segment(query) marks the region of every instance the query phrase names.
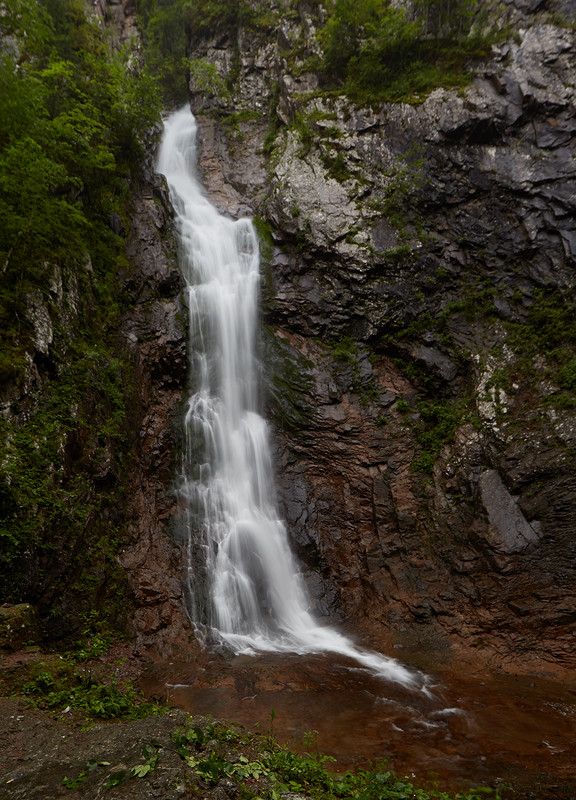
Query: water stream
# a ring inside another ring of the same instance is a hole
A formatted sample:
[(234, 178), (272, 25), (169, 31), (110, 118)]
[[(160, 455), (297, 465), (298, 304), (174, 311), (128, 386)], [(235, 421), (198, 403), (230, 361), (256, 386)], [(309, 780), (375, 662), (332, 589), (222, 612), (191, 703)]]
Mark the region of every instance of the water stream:
[(157, 169), (166, 176), (176, 216), (180, 263), (185, 282), (190, 319), (189, 329), (190, 391), (185, 414), (185, 445), (178, 492), (185, 510), (184, 537), (188, 555), (187, 600), (189, 616), (209, 643), (223, 644), (236, 653), (287, 652), (310, 654), (327, 651), (353, 658), (358, 664), (386, 679), (416, 688), (425, 685), (423, 676), (382, 655), (363, 650), (333, 628), (319, 625), (308, 609), (308, 599), (275, 503), (273, 474), (266, 422), (259, 412), (259, 364), (256, 353), (259, 294), (259, 250), (256, 232), (249, 218), (234, 221), (220, 214), (205, 196), (196, 169), (196, 122), (186, 107), (167, 119)]

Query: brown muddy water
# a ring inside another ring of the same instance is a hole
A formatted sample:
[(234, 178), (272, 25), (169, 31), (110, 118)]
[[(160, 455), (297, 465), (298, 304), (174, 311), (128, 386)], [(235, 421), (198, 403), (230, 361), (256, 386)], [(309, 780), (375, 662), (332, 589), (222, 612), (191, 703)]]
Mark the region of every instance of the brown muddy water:
[[(515, 800), (576, 800), (576, 680), (572, 685), (537, 675), (490, 674), (465, 668), (429, 672), (428, 691), (412, 691), (369, 675), (350, 661), (334, 655), (301, 656), (264, 654), (232, 657), (206, 656), (202, 663), (177, 663), (154, 665), (148, 669), (140, 685), (146, 694), (167, 697), (170, 703), (192, 713), (235, 721), (266, 734), (272, 729), (277, 739), (301, 749), (311, 748), (334, 757), (337, 772), (387, 759), (388, 766), (403, 775), (416, 774), (422, 781), (435, 780), (444, 788), (453, 789), (472, 785), (501, 786), (507, 782), (516, 789)], [(307, 734), (313, 732), (313, 745)]]

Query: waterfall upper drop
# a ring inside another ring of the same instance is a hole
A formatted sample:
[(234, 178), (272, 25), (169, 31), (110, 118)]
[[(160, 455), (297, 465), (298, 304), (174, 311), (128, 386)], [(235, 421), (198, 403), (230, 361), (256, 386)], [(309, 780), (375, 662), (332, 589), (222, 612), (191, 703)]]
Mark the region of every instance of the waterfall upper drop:
[(286, 531), (276, 509), (266, 422), (258, 412), (258, 364), (255, 349), (258, 313), (259, 249), (255, 231), (249, 219), (234, 221), (220, 214), (204, 195), (196, 173), (196, 122), (186, 107), (167, 119), (157, 169), (166, 176), (175, 213), (181, 269), (184, 277), (190, 317), (189, 335), (190, 393), (185, 412), (184, 452), (178, 492), (185, 509), (188, 558), (187, 593), (188, 611), (193, 621), (237, 652), (269, 651), (306, 653), (330, 651), (349, 656), (376, 673), (408, 686), (418, 685), (421, 678), (391, 659), (358, 649), (349, 640), (331, 628), (319, 626), (309, 612), (306, 594), (288, 543)]

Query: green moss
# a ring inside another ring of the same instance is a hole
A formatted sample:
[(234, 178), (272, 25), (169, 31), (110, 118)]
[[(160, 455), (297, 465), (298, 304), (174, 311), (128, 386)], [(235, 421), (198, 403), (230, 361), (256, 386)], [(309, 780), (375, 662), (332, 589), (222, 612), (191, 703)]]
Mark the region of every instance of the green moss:
[(261, 292), (261, 304), (265, 314), (274, 307), (275, 301), (275, 292), (273, 275), (271, 266), (274, 250), (274, 244), (272, 236), (272, 227), (267, 221), (257, 216), (253, 218), (253, 223), (256, 229), (258, 235), (260, 250)]
[(270, 94), (269, 115), (269, 126), (263, 144), (263, 150), (266, 155), (270, 156), (273, 151), (277, 137), (283, 125), (277, 112), (278, 105), (280, 97), (279, 83), (274, 83), (271, 88)]
[(416, 438), (421, 451), (411, 464), (412, 471), (430, 472), (442, 447), (452, 441), (456, 431), (463, 423), (465, 416), (465, 411), (462, 405), (445, 402), (425, 401), (421, 400), (418, 405), (418, 409), (420, 416), (420, 421), (415, 428)]
[(245, 109), (232, 113), (220, 118), (221, 124), (233, 134), (237, 138), (242, 138), (242, 135), (240, 127), (241, 123), (263, 118), (262, 112)]
[(403, 398), (399, 398), (396, 403), (396, 408), (398, 412), (402, 414), (406, 414), (412, 411), (412, 408), (409, 402)]
[(311, 426), (312, 410), (308, 399), (312, 386), (312, 379), (310, 373), (312, 365), (284, 340), (275, 335), (272, 329), (265, 326), (263, 339), (264, 361), (267, 367), (268, 379), (267, 400), (277, 424), (282, 428), (297, 433), (302, 433)]
[(350, 336), (345, 336), (338, 340), (339, 341), (332, 342), (328, 345), (335, 358), (341, 360), (345, 361), (354, 368), (358, 369), (358, 346), (356, 341)]
[(345, 158), (342, 152), (338, 152), (337, 155), (333, 157), (327, 154), (323, 154), (322, 160), (329, 176), (338, 182), (341, 183), (354, 177), (353, 175), (347, 167)]
[(418, 238), (421, 245), (429, 240), (429, 235), (426, 229), (425, 220), (420, 210), (428, 179), (424, 171), (424, 159), (420, 152), (421, 148), (415, 146), (398, 158), (395, 165), (382, 173), (384, 187), (384, 191), (381, 195), (370, 200), (367, 205), (374, 212), (373, 219), (377, 222), (376, 215), (384, 217), (398, 232), (399, 246), (378, 255), (386, 261), (392, 263), (404, 260), (414, 260), (415, 255), (409, 245), (409, 239)]
[[(501, 384), (505, 386), (513, 380), (529, 385), (534, 385), (536, 381), (546, 378), (562, 390), (549, 396), (546, 402), (558, 408), (567, 410), (572, 407), (571, 397), (576, 398), (576, 360), (573, 355), (576, 344), (576, 290), (542, 289), (535, 293), (534, 300), (527, 313), (522, 309), (525, 319), (521, 323), (508, 320), (503, 323), (509, 347), (515, 354), (514, 362), (505, 368), (507, 383)], [(534, 368), (535, 358), (543, 363), (539, 369)]]
[(327, 345), (335, 358), (340, 361), (345, 361), (350, 369), (352, 380), (352, 388), (359, 396), (361, 405), (367, 406), (371, 403), (377, 401), (379, 394), (378, 388), (373, 376), (371, 375), (367, 378), (362, 379), (360, 373), (360, 358), (367, 355), (371, 362), (374, 354), (367, 350), (366, 345), (359, 345), (351, 336), (345, 336), (340, 339)]
[(391, 248), (383, 252), (381, 256), (385, 262), (395, 265), (407, 262), (412, 262), (416, 260), (417, 256), (416, 252), (407, 244), (402, 244), (394, 248)]

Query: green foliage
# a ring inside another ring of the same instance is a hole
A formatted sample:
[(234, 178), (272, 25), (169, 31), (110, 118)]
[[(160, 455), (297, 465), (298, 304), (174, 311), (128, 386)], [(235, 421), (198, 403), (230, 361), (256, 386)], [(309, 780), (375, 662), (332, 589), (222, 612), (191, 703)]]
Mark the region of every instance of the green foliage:
[(264, 765), (275, 787), (269, 795), (279, 797), (284, 792), (301, 793), (318, 800), (333, 800), (337, 798), (349, 798), (353, 800), (442, 800), (477, 800), (491, 798), (500, 800), (501, 795), (499, 791), (484, 787), (454, 793), (441, 791), (434, 787), (420, 788), (407, 778), (401, 778), (386, 768), (385, 762), (376, 765), (373, 769), (353, 771), (340, 775), (326, 769), (326, 764), (334, 760), (321, 754), (299, 754), (277, 744), (271, 739), (267, 743), (268, 750), (262, 759)]
[(90, 775), (92, 773), (98, 769), (98, 767), (109, 766), (111, 762), (88, 760), (87, 763), (86, 770), (81, 771), (76, 778), (70, 778), (66, 777), (62, 780), (62, 784), (65, 788), (74, 789), (79, 787)]
[(158, 746), (150, 744), (145, 744), (142, 751), (145, 762), (132, 768), (130, 772), (130, 777), (137, 777), (141, 778), (146, 776), (148, 773), (156, 768), (159, 756), (159, 751)]
[[(5, 284), (18, 287), (11, 299), (12, 311), (19, 311), (23, 292), (44, 282), (52, 264), (80, 257), (87, 244), (103, 238), (111, 243), (113, 236), (107, 224), (110, 213), (118, 209), (116, 197), (123, 195), (122, 185), (130, 166), (139, 154), (141, 136), (155, 118), (158, 110), (151, 82), (145, 73), (136, 74), (128, 67), (125, 53), (111, 59), (97, 29), (85, 16), (81, 0), (62, 0), (58, 3), (8, 0), (0, 20), (0, 36), (13, 36), (18, 46), (1, 54), (0, 65), (3, 89), (0, 98), (0, 212), (4, 223), (0, 231), (0, 267)], [(3, 291), (4, 304), (9, 299)]]
[[(124, 225), (131, 178), (143, 150), (143, 137), (157, 118), (159, 103), (154, 83), (146, 71), (135, 68), (127, 51), (113, 55), (98, 25), (87, 16), (83, 0), (4, 0), (0, 17), (0, 39), (5, 43), (0, 54), (0, 290), (0, 382), (8, 384), (7, 396), (17, 399), (19, 386), (27, 375), (25, 409), (16, 400), (10, 414), (0, 419), (0, 595), (5, 598), (36, 601), (44, 594), (45, 608), (55, 601), (65, 602), (72, 592), (94, 598), (99, 574), (106, 574), (107, 591), (117, 591), (116, 526), (105, 519), (111, 504), (110, 485), (94, 486), (99, 460), (120, 464), (127, 451), (127, 397), (131, 389), (128, 366), (114, 354), (114, 328), (123, 305), (117, 273), (125, 265), (124, 240), (116, 231)], [(49, 350), (39, 353), (35, 343), (38, 315), (43, 326), (50, 329)], [(68, 561), (61, 558), (62, 550), (70, 553)], [(106, 480), (115, 481), (115, 468)]]
[(475, 16), (478, 12), (478, 3), (474, 0), (413, 0), (417, 18), (422, 26), (423, 35), (437, 37), (447, 36), (460, 37), (468, 35), (473, 25)]
[(561, 367), (558, 373), (558, 379), (561, 387), (570, 391), (576, 394), (576, 358), (574, 356)]
[(192, 749), (199, 749), (207, 742), (217, 738), (217, 733), (213, 724), (209, 723), (203, 728), (198, 726), (194, 726), (185, 731), (177, 731), (171, 734), (171, 739), (174, 744), (179, 755), (184, 758), (189, 757)]
[(137, 0), (136, 4), (139, 22), (143, 37), (147, 65), (151, 72), (158, 80), (165, 104), (176, 105), (186, 102), (187, 97), (187, 85), (185, 64), (187, 53), (187, 44), (189, 36), (189, 17), (187, 11), (188, 3), (181, 0), (174, 2), (167, 0)]
[[(272, 736), (260, 741), (252, 736), (239, 737), (236, 731), (219, 723), (171, 734), (172, 746), (154, 740), (144, 746), (142, 753), (143, 762), (135, 766), (115, 771), (107, 776), (105, 790), (123, 784), (128, 780), (145, 777), (156, 768), (162, 750), (175, 747), (189, 776), (213, 786), (224, 779), (235, 795), (243, 799), (278, 800), (287, 793), (321, 800), (437, 800), (503, 800), (505, 790), (482, 787), (453, 792), (442, 791), (435, 786), (423, 788), (407, 778), (400, 777), (386, 767), (385, 761), (369, 769), (337, 774), (326, 768), (333, 759), (321, 754), (297, 753), (287, 747), (279, 745)], [(75, 778), (64, 778), (63, 785), (69, 788), (77, 788), (89, 778), (97, 778), (101, 767), (111, 766), (108, 761), (89, 760), (85, 769)], [(233, 749), (221, 745), (234, 742)], [(314, 738), (310, 734), (306, 745)]]
[(446, 402), (428, 401), (420, 401), (418, 407), (421, 419), (416, 428), (416, 438), (421, 449), (420, 454), (413, 460), (411, 467), (413, 471), (430, 472), (442, 447), (452, 441), (456, 430), (464, 421), (464, 408)]
[(339, 360), (346, 361), (354, 370), (354, 368), (358, 369), (358, 346), (356, 341), (350, 336), (345, 336), (339, 340), (330, 344), (330, 349), (335, 358)]
[(414, 16), (410, 17), (405, 9), (392, 6), (387, 0), (334, 0), (328, 4), (328, 18), (319, 38), (324, 51), (322, 70), (325, 85), (330, 88), (342, 88), (352, 100), (364, 103), (421, 98), (434, 88), (464, 85), (470, 79), (465, 66), (470, 59), (487, 57), (492, 38), (474, 33), (472, 27), (476, 5), (472, 0), (420, 0), (414, 4)]
[(286, 791), (307, 793), (312, 789), (323, 792), (328, 792), (332, 791), (336, 783), (333, 775), (327, 771), (325, 764), (335, 761), (331, 757), (307, 753), (302, 755), (280, 746), (275, 746), (265, 760), (266, 767), (276, 776), (278, 782), (283, 784), (280, 788)]
[(25, 364), (23, 354), (33, 332), (26, 314), (27, 298), (32, 290), (45, 290), (56, 264), (80, 273), (88, 250), (99, 281), (116, 270), (121, 244), (108, 223), (113, 213), (121, 216), (130, 169), (141, 152), (141, 137), (156, 117), (158, 108), (152, 84), (145, 72), (135, 73), (128, 65), (126, 52), (111, 58), (98, 28), (87, 20), (81, 0), (48, 1), (6, 0), (0, 20), (0, 37), (10, 37), (14, 44), (0, 53), (0, 214), (3, 223), (0, 229), (0, 377), (15, 380)]
[[(28, 581), (35, 585), (35, 593), (42, 589), (42, 574), (52, 556), (65, 541), (79, 539), (90, 522), (107, 501), (106, 494), (93, 495), (91, 489), (91, 464), (80, 460), (71, 471), (78, 440), (92, 441), (93, 458), (97, 460), (99, 451), (106, 458), (106, 449), (113, 445), (119, 458), (126, 443), (126, 367), (103, 346), (77, 343), (70, 350), (66, 367), (48, 384), (41, 403), (23, 424), (16, 426), (0, 418), (0, 586), (8, 597), (32, 596), (20, 583), (19, 568), (23, 553), (35, 550), (38, 554), (35, 566), (29, 563)], [(89, 545), (93, 553), (98, 544), (97, 539)], [(108, 531), (108, 542), (113, 543), (112, 531)]]
[(77, 673), (72, 676), (55, 676), (48, 672), (42, 672), (22, 687), (22, 692), (37, 707), (50, 710), (68, 708), (80, 710), (88, 717), (102, 720), (121, 719), (136, 719), (158, 713), (163, 710), (155, 705), (145, 701), (139, 696), (131, 685), (124, 686), (113, 683), (109, 684), (98, 683), (89, 675)]
[(118, 638), (118, 634), (111, 625), (110, 612), (104, 613), (92, 609), (80, 615), (82, 626), (75, 648), (70, 654), (77, 662), (87, 662), (95, 659), (107, 652)]
[(183, 103), (187, 100), (187, 86), (186, 73), (188, 44), (199, 41), (203, 37), (223, 33), (233, 36), (241, 24), (250, 24), (256, 15), (245, 0), (174, 0), (137, 0), (138, 17), (143, 36), (147, 64), (151, 72), (159, 80), (165, 103), (172, 106)]
[(188, 64), (190, 79), (197, 90), (211, 94), (218, 98), (223, 99), (229, 98), (229, 92), (225, 82), (219, 75), (215, 66), (206, 60), (207, 59), (200, 59), (190, 60)]

